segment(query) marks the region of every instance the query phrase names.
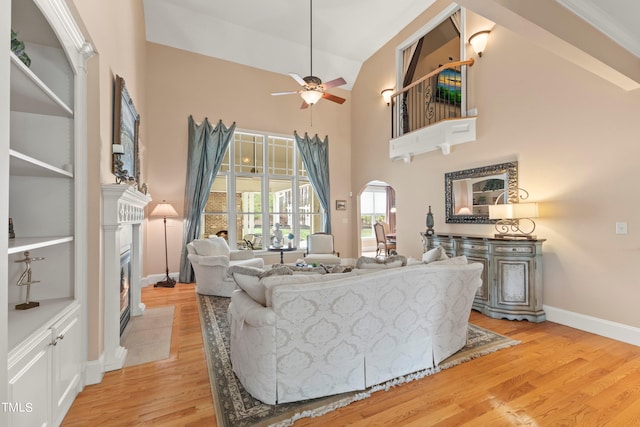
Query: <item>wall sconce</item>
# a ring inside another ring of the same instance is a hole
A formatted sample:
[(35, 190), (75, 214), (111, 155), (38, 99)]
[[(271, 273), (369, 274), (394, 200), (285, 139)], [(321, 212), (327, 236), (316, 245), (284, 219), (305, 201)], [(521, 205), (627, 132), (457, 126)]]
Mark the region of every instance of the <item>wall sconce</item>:
[[(497, 199), (494, 205), (489, 206), (489, 218), (498, 220), (494, 226), (498, 232), (495, 236), (497, 238), (514, 238), (537, 239), (532, 234), (535, 229), (536, 225), (532, 218), (538, 217), (538, 203), (512, 203), (498, 204), (502, 196), (507, 201), (507, 191), (504, 191)], [(519, 200), (524, 200), (528, 198), (529, 194), (525, 189), (517, 188), (518, 192), (524, 193), (518, 196)], [(523, 225), (528, 226), (523, 229)]]
[(393, 89), (384, 89), (381, 93), (385, 103), (389, 106), (391, 101), (391, 97), (393, 93)]
[(484, 30), (486, 31), (481, 31), (474, 34), (469, 38), (469, 42), (479, 57), (482, 57), (482, 53), (483, 53), (486, 47), (488, 39), (488, 36), (490, 32), (489, 30)]

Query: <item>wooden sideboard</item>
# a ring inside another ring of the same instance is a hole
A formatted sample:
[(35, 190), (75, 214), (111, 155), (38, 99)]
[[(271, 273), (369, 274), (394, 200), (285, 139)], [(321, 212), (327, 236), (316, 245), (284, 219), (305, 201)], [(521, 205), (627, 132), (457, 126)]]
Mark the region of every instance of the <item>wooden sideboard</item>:
[(472, 308), (492, 318), (504, 318), (512, 320), (526, 320), (534, 322), (541, 322), (545, 320), (545, 314), (542, 308), (542, 244), (546, 239), (504, 239), (481, 236), (450, 234), (439, 234), (428, 236), (421, 231), (424, 252), (441, 245), (450, 257), (465, 255), (470, 262), (478, 262), (483, 264), (482, 285), (478, 290)]

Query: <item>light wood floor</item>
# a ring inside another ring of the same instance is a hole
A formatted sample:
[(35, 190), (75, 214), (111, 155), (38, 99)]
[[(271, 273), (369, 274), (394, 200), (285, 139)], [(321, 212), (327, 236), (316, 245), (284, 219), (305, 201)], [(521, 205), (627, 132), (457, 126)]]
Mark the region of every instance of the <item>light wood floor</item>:
[[(472, 311), (471, 322), (521, 341), (520, 345), (482, 357), (423, 379), (397, 387), (318, 418), (301, 420), (295, 426), (460, 426), (640, 426), (640, 348), (549, 322), (540, 324), (491, 319)], [(63, 426), (216, 426), (193, 285), (179, 284), (173, 289), (149, 288), (143, 289), (143, 300), (149, 308), (172, 304), (176, 306), (170, 359), (107, 373), (100, 384), (89, 386), (79, 395), (65, 419)]]

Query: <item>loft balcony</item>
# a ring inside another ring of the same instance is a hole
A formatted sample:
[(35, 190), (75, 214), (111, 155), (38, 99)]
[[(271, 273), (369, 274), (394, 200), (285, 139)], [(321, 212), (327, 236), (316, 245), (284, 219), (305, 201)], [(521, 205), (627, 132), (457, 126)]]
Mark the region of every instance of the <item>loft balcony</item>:
[(392, 137), (389, 143), (389, 155), (392, 160), (403, 160), (409, 163), (413, 156), (439, 149), (446, 155), (450, 153), (451, 146), (476, 140), (476, 116), (468, 116), (466, 105), (466, 69), (474, 63), (473, 58), (465, 61), (451, 62), (440, 67), (392, 95)]

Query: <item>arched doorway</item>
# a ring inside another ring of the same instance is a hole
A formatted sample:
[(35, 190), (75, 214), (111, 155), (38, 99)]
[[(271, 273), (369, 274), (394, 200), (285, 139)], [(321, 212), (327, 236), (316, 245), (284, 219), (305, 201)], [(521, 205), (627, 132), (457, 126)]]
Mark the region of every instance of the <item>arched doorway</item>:
[(396, 201), (395, 190), (387, 182), (374, 180), (367, 183), (358, 196), (358, 207), (359, 243), (358, 247), (359, 251), (359, 256), (376, 256), (376, 250), (377, 246), (373, 226), (376, 222), (384, 223), (387, 233), (395, 233), (396, 227)]

